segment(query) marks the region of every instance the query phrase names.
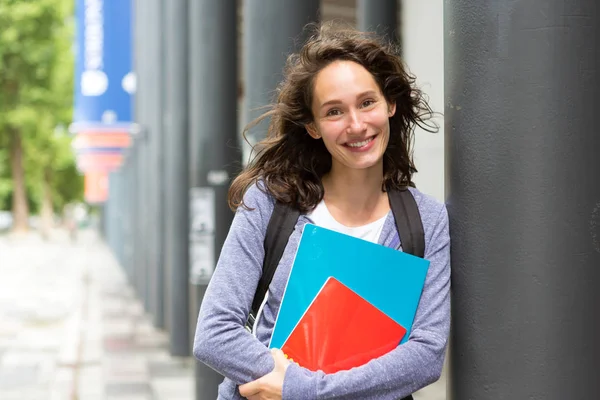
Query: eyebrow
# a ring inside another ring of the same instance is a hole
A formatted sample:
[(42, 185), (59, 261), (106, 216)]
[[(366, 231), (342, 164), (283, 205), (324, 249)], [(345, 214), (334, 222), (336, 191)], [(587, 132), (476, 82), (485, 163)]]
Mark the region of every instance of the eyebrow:
[[(326, 102), (321, 105), (321, 109), (327, 106), (338, 104), (342, 103), (342, 101), (337, 99), (333, 99)], [(368, 90), (366, 91), (361, 93), (356, 97), (360, 98), (364, 97), (368, 95), (377, 95), (377, 92), (374, 90)]]

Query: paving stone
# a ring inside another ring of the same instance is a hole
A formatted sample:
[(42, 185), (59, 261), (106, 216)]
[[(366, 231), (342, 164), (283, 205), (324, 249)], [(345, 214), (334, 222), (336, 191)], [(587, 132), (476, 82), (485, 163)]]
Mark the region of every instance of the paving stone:
[(106, 396), (110, 396), (115, 397), (123, 396), (123, 398), (129, 399), (133, 396), (149, 396), (151, 393), (151, 389), (150, 384), (146, 381), (142, 381), (138, 382), (112, 383), (106, 384), (105, 389)]
[(106, 396), (104, 393), (98, 394), (92, 393), (88, 393), (82, 392), (84, 393), (78, 393), (78, 395), (77, 400), (106, 400)]
[(104, 375), (102, 366), (83, 367), (79, 372), (78, 383), (78, 400), (88, 399), (91, 400), (98, 398), (99, 399), (103, 399), (105, 395), (104, 379)]
[(134, 346), (133, 338), (129, 335), (115, 335), (113, 336), (106, 336), (103, 340), (103, 349), (108, 353), (120, 353), (124, 351), (131, 351)]
[(128, 395), (124, 397), (120, 395), (107, 395), (105, 399), (102, 400), (153, 400), (157, 399), (151, 394), (148, 394), (146, 395)]
[(8, 367), (4, 367), (0, 369), (0, 390), (26, 389), (36, 385), (38, 382), (39, 366), (35, 365), (12, 365)]
[[(157, 400), (188, 400), (195, 399), (195, 388), (193, 379), (181, 378), (161, 378), (159, 379), (154, 379), (151, 384)], [(210, 400), (214, 399), (206, 399)]]
[(121, 379), (132, 379), (132, 377), (139, 377), (145, 379), (148, 377), (148, 370), (147, 359), (140, 355), (136, 355), (129, 357), (121, 355), (117, 358), (108, 358), (104, 360), (103, 367), (105, 374), (106, 380)]
[(152, 348), (159, 349), (168, 349), (168, 336), (161, 334), (151, 334), (137, 334), (134, 338), (134, 344), (136, 348), (143, 349), (148, 349)]
[[(0, 391), (0, 399), (5, 400), (48, 400), (49, 396), (48, 391), (44, 389), (32, 388), (26, 388), (24, 389), (15, 390), (7, 391)], [(62, 400), (69, 399), (69, 397), (63, 397), (59, 399)]]
[(118, 319), (104, 320), (103, 323), (103, 330), (105, 334), (105, 338), (131, 336), (134, 332), (134, 325), (130, 319), (126, 315)]
[(154, 362), (150, 361), (148, 364), (148, 370), (149, 374), (152, 379), (156, 378), (177, 377), (192, 377), (193, 373), (192, 368), (186, 363), (172, 361), (160, 362)]
[(2, 358), (0, 362), (0, 366), (6, 368), (24, 366), (28, 366), (37, 367), (41, 364), (54, 360), (56, 352), (31, 351), (30, 349), (18, 349), (12, 349), (7, 351)]

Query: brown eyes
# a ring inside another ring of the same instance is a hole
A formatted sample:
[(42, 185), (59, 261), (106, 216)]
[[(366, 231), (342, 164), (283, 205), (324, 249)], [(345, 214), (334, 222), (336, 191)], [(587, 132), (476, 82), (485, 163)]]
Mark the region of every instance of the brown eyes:
[(364, 107), (368, 107), (376, 102), (374, 101), (376, 100), (373, 100), (369, 99), (371, 100), (366, 100), (361, 104), (364, 109)]
[[(376, 103), (376, 101), (372, 99), (368, 99), (368, 100), (363, 101), (360, 106), (362, 108), (367, 108), (371, 106)], [(326, 114), (327, 117), (333, 116), (337, 116), (341, 115), (341, 110), (337, 109), (330, 109)]]

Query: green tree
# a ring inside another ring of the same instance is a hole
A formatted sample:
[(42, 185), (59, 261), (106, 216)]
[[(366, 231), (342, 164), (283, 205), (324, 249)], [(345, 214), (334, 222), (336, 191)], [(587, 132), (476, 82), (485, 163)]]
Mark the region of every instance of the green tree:
[[(5, 149), (11, 173), (12, 191), (11, 203), (14, 221), (13, 229), (19, 231), (27, 230), (30, 208), (40, 206), (47, 208), (52, 197), (52, 180), (54, 173), (54, 163), (64, 149), (66, 141), (56, 139), (55, 126), (67, 124), (71, 120), (73, 64), (71, 45), (73, 38), (72, 16), (73, 0), (0, 0), (0, 148)], [(7, 190), (6, 179), (2, 179), (4, 171), (0, 167), (0, 199)], [(0, 152), (0, 162), (3, 156)]]

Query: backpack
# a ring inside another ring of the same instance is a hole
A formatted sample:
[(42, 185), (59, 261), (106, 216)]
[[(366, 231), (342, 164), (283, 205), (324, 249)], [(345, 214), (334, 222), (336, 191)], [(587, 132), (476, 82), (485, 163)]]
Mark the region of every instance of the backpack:
[[(262, 273), (252, 304), (251, 311), (245, 327), (251, 332), (255, 324), (259, 309), (264, 299), (289, 239), (294, 229), (300, 214), (298, 210), (284, 203), (276, 202), (268, 224), (264, 242), (265, 253)], [(388, 192), (390, 206), (396, 223), (396, 227), (399, 234), (404, 252), (423, 258), (425, 248), (424, 231), (419, 211), (415, 199), (407, 188), (399, 190), (392, 190)]]

